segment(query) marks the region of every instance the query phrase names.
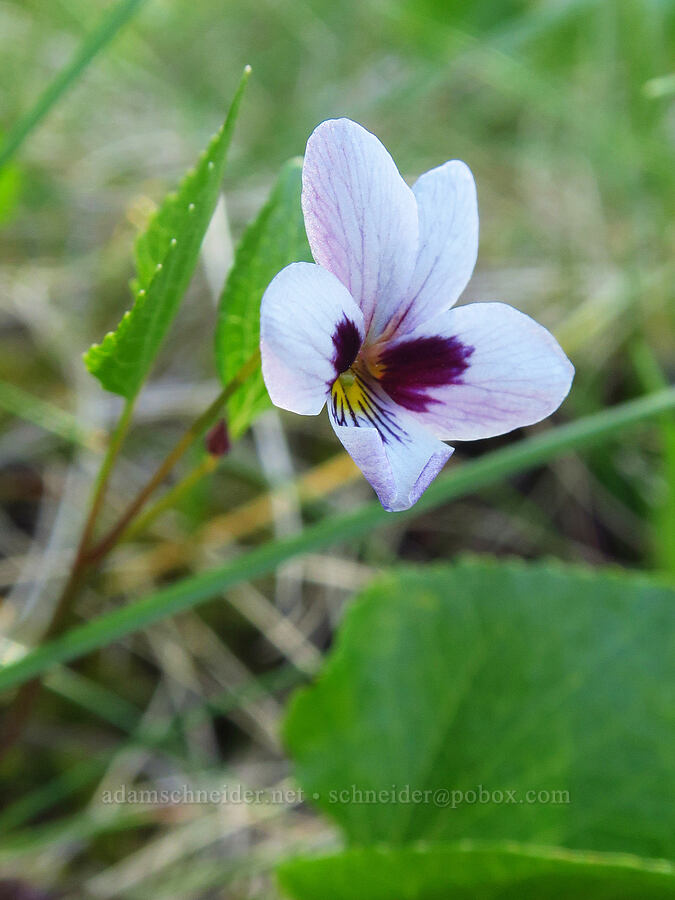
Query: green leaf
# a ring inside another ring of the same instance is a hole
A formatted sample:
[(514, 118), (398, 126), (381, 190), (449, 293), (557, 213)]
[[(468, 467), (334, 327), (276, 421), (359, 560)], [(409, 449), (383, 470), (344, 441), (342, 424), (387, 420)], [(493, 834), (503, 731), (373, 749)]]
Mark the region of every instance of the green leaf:
[[(296, 261), (310, 261), (312, 257), (307, 240), (300, 202), (302, 161), (295, 159), (285, 165), (267, 202), (256, 219), (245, 232), (236, 252), (233, 267), (227, 279), (221, 298), (215, 346), (217, 365), (223, 384), (228, 384), (257, 348), (260, 338), (260, 305), (263, 294), (270, 281), (285, 266)], [(270, 403), (259, 367), (256, 372), (227, 404), (228, 427), (233, 437), (239, 436)]]
[(536, 465), (542, 465), (563, 454), (594, 444), (675, 406), (675, 387), (606, 410), (578, 421), (540, 433), (520, 443), (512, 444), (451, 469), (432, 484), (417, 504), (408, 511), (394, 515), (385, 511), (377, 501), (315, 523), (296, 535), (263, 544), (221, 565), (160, 588), (147, 596), (108, 612), (32, 649), (19, 658), (0, 666), (0, 693), (46, 672), (56, 664), (70, 661), (218, 596), (234, 585), (266, 575), (291, 557), (325, 548), (341, 541), (352, 542), (376, 528), (399, 523), (433, 509), (442, 504), (487, 487)]
[(658, 900), (675, 897), (675, 870), (665, 862), (612, 854), (593, 854), (511, 844), (485, 844), (466, 841), (456, 845), (435, 845), (423, 847), (351, 849), (339, 855), (314, 859), (302, 859), (283, 864), (279, 873), (281, 887), (296, 900), (410, 900), (542, 900), (547, 897), (562, 900)]
[(101, 344), (92, 346), (85, 356), (85, 363), (90, 372), (98, 378), (105, 389), (131, 400), (136, 396), (149, 372), (188, 285), (197, 263), (201, 244), (215, 208), (222, 179), (228, 150), (243, 92), (250, 71), (247, 67), (222, 127), (212, 140), (195, 168), (185, 176), (176, 193), (167, 197), (136, 245), (137, 278), (132, 286), (135, 299), (132, 309), (124, 315), (116, 331), (107, 334)]
[[(675, 590), (669, 585), (621, 572), (596, 573), (570, 568), (476, 560), (421, 571), (404, 569), (383, 577), (366, 589), (346, 617), (337, 647), (317, 685), (299, 694), (290, 708), (285, 733), (301, 785), (356, 843), (452, 840), (457, 838), (508, 839), (586, 849), (634, 852), (648, 856), (669, 856), (675, 849), (675, 812), (671, 794), (675, 770), (672, 690), (675, 654), (672, 619)], [(411, 799), (370, 803), (365, 792), (392, 789), (411, 791)], [(413, 791), (429, 792), (421, 800)]]

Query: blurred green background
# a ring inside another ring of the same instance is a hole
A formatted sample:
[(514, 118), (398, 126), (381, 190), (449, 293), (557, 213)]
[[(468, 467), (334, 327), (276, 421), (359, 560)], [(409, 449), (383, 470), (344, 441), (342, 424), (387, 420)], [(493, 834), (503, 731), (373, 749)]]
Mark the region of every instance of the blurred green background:
[[(477, 270), (463, 300), (499, 299), (533, 315), (554, 332), (577, 368), (575, 387), (556, 419), (569, 420), (657, 388), (673, 378), (675, 183), (675, 4), (666, 0), (482, 0), (472, 3), (436, 0), (261, 0), (257, 3), (148, 1), (29, 138), (0, 177), (0, 412), (0, 615), (7, 630), (23, 623), (26, 641), (44, 619), (41, 592), (59, 572), (59, 550), (71, 543), (84, 495), (72, 472), (88, 468), (90, 453), (118, 409), (81, 365), (80, 353), (116, 324), (128, 303), (132, 240), (151, 208), (176, 182), (220, 123), (244, 64), (254, 67), (226, 170), (225, 201), (233, 241), (260, 208), (284, 160), (302, 153), (309, 132), (326, 117), (349, 116), (380, 136), (408, 180), (451, 157), (470, 165), (478, 184), (481, 240)], [(265, 896), (266, 872), (278, 847), (321, 838), (322, 830), (308, 817), (277, 809), (278, 821), (263, 824), (259, 841), (222, 811), (203, 824), (193, 811), (100, 812), (99, 786), (141, 774), (151, 779), (204, 769), (264, 785), (286, 772), (276, 735), (289, 659), (304, 671), (314, 670), (345, 600), (381, 563), (446, 559), (466, 550), (675, 571), (675, 424), (666, 420), (578, 457), (569, 458), (323, 557), (291, 564), (266, 584), (239, 590), (204, 613), (152, 629), (149, 635), (86, 660), (41, 699), (24, 748), (2, 762), (0, 874), (49, 885), (75, 880), (86, 897), (137, 897), (152, 876), (153, 897), (170, 896), (172, 850), (190, 845), (209, 884), (235, 877), (237, 889), (198, 886), (184, 897)], [(232, 533), (249, 543), (252, 531), (235, 511), (266, 488), (333, 457), (339, 450), (326, 421), (271, 414), (237, 445), (210, 483), (197, 486), (176, 513), (157, 521), (150, 541), (126, 546), (110, 572), (83, 596), (79, 614), (88, 617), (120, 598), (231, 553), (216, 542), (186, 558), (175, 553), (213, 517), (233, 510)], [(216, 388), (212, 341), (216, 310), (209, 285), (231, 258), (226, 228), (217, 233), (143, 400), (112, 503), (121, 504)], [(0, 1), (0, 128), (6, 133), (66, 62), (111, 4), (81, 0)], [(361, 479), (329, 491), (305, 513), (309, 519), (371, 496)], [(263, 533), (289, 533), (300, 526), (298, 498), (275, 506)], [(181, 719), (161, 753), (145, 735), (139, 750), (132, 736), (140, 723), (150, 731), (173, 717)], [(459, 460), (521, 436), (516, 435), (458, 449)], [(34, 581), (36, 547), (47, 545), (54, 551)], [(7, 384), (49, 405), (35, 407)], [(211, 853), (215, 828), (225, 852)], [(221, 704), (204, 708), (207, 695)]]

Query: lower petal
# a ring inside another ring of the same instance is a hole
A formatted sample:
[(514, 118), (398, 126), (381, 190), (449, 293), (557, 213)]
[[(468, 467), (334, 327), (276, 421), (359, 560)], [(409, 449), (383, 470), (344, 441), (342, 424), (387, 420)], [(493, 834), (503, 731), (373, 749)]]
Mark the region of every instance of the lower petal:
[(441, 470), (454, 450), (441, 442), (403, 410), (399, 409), (372, 385), (364, 386), (365, 396), (360, 400), (358, 386), (352, 391), (347, 403), (334, 393), (328, 405), (330, 421), (336, 434), (372, 486), (384, 508), (390, 511), (400, 511), (410, 508), (418, 499)]
[(415, 406), (410, 406), (411, 414), (444, 440), (475, 440), (499, 435), (540, 421), (555, 411), (567, 396), (574, 376), (574, 368), (551, 333), (528, 316), (503, 303), (474, 303), (452, 309), (424, 325), (406, 338), (412, 348), (415, 341), (444, 340), (455, 348), (455, 358), (463, 357), (462, 362), (445, 384), (434, 383), (430, 373), (415, 374), (421, 386), (417, 394), (408, 389), (408, 395), (415, 400)]

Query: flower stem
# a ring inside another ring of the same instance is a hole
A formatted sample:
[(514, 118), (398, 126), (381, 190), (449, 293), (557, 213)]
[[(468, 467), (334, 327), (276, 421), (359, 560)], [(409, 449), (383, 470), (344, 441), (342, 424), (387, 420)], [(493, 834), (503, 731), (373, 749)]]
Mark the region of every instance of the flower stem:
[(103, 538), (85, 553), (85, 561), (87, 565), (95, 564), (107, 555), (119, 541), (142, 508), (189, 448), (219, 416), (224, 405), (255, 370), (259, 362), (259, 352), (256, 351), (210, 405), (195, 421), (170, 452), (154, 474), (131, 502), (117, 522)]
[(135, 404), (135, 398), (127, 401), (111, 438), (94, 486), (90, 509), (80, 540), (74, 563), (73, 569), (80, 568), (92, 538), (96, 523), (104, 502), (107, 487), (110, 476), (129, 428)]
[(134, 520), (120, 537), (120, 540), (129, 540), (146, 530), (163, 512), (175, 506), (180, 499), (196, 484), (204, 477), (214, 472), (220, 461), (220, 457), (208, 454), (191, 470), (158, 500), (143, 513), (134, 519)]
[(60, 627), (68, 612), (86, 565), (86, 555), (92, 539), (97, 520), (103, 505), (110, 476), (129, 428), (135, 403), (135, 398), (126, 401), (118, 422), (110, 438), (106, 452), (94, 485), (89, 510), (71, 569), (70, 575), (57, 604), (45, 637), (51, 637)]

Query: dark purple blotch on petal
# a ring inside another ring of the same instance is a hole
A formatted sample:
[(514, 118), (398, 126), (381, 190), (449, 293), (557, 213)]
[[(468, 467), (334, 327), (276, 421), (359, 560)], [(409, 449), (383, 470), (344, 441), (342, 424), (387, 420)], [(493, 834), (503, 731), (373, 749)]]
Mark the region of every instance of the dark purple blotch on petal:
[(345, 316), (337, 325), (332, 339), (335, 350), (332, 361), (338, 376), (349, 369), (357, 357), (362, 342), (360, 333), (355, 323)]
[(380, 356), (379, 363), (383, 368), (383, 373), (380, 377), (380, 385), (396, 403), (414, 412), (425, 412), (430, 404), (440, 402), (427, 393), (428, 389), (462, 383), (461, 377), (468, 367), (474, 348), (464, 344), (455, 337), (433, 336), (404, 340), (387, 347)]

